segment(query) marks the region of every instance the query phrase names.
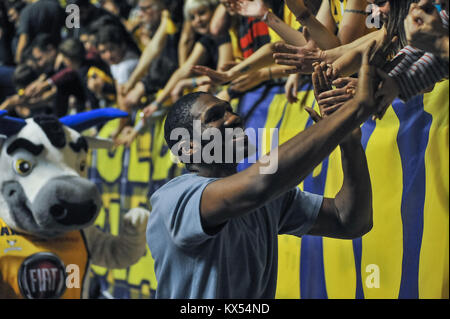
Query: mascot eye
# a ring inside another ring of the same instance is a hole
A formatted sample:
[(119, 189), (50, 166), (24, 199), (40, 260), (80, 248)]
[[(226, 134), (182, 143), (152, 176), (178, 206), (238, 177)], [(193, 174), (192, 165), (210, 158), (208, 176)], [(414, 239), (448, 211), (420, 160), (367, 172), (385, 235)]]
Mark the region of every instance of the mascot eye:
[(20, 175), (25, 176), (29, 174), (32, 170), (33, 168), (32, 163), (26, 160), (20, 159), (15, 162), (14, 167), (15, 171)]

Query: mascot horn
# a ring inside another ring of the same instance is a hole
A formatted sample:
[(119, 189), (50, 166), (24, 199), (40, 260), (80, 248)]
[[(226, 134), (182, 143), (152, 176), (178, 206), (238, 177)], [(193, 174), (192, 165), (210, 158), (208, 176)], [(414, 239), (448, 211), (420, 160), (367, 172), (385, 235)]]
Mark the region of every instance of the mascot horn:
[(113, 236), (97, 229), (93, 224), (102, 206), (101, 196), (96, 186), (87, 179), (87, 170), (86, 159), (89, 149), (109, 148), (113, 145), (110, 140), (81, 136), (81, 131), (128, 115), (120, 110), (108, 108), (78, 114), (58, 119), (47, 115), (25, 120), (6, 116), (6, 112), (0, 111), (0, 298), (78, 298), (87, 297), (88, 273), (90, 263), (109, 268), (126, 268), (137, 262), (146, 252), (145, 231), (149, 212), (141, 208), (135, 208), (125, 214), (119, 236)]

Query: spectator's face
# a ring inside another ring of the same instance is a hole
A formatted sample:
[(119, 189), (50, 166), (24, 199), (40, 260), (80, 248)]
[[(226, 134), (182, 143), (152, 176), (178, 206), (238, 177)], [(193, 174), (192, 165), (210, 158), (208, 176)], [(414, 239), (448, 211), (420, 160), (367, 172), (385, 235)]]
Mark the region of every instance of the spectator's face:
[(101, 97), (102, 96), (102, 92), (105, 85), (105, 83), (100, 77), (96, 76), (93, 76), (88, 78), (87, 85), (88, 89), (94, 93), (97, 97)]
[(80, 36), (80, 40), (83, 44), (86, 51), (86, 52), (90, 52), (93, 49), (95, 49), (94, 42), (95, 44), (95, 35), (81, 34)]
[(19, 14), (16, 10), (15, 8), (10, 8), (8, 11), (8, 19), (11, 23), (16, 24), (18, 23), (19, 19)]
[(389, 1), (381, 0), (367, 0), (368, 2), (369, 3), (375, 5), (373, 9), (372, 8), (372, 13), (373, 17), (375, 17), (379, 16), (381, 20), (381, 21), (386, 22), (388, 19), (389, 14), (390, 10), (390, 6)]
[(113, 65), (117, 64), (121, 62), (125, 55), (126, 48), (125, 45), (120, 45), (112, 43), (108, 43), (104, 44), (99, 44), (98, 47), (98, 52), (100, 55), (101, 59), (107, 63), (109, 65)]
[(213, 12), (211, 9), (206, 6), (200, 6), (200, 7), (193, 9), (189, 12), (189, 16), (192, 26), (197, 33), (202, 34), (207, 34), (209, 31), (209, 26), (211, 18), (212, 18)]
[(37, 67), (40, 72), (48, 72), (52, 70), (57, 54), (57, 53), (56, 49), (50, 46), (49, 45), (45, 51), (41, 51), (39, 48), (35, 47), (32, 50), (32, 55)]
[(155, 29), (159, 26), (161, 17), (161, 10), (159, 7), (158, 3), (152, 0), (140, 0), (138, 4), (139, 10), (140, 10), (141, 18), (142, 22), (148, 25), (151, 30)]

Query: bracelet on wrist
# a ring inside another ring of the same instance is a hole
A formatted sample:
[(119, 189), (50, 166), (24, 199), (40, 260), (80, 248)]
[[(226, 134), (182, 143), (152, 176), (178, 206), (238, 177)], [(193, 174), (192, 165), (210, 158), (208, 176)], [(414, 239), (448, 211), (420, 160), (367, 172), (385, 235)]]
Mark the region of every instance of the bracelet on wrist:
[(195, 88), (197, 87), (197, 82), (195, 77), (193, 77), (192, 80), (192, 87)]

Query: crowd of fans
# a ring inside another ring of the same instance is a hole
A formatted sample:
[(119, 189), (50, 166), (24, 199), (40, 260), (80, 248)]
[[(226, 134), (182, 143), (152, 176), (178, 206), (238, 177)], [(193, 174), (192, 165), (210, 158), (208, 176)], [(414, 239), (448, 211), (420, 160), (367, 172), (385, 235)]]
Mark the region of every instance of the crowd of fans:
[[(381, 118), (395, 97), (405, 101), (432, 88), (436, 82), (448, 77), (448, 1), (414, 0), (383, 1), (379, 0), (114, 0), (5, 0), (0, 3), (0, 109), (9, 111), (11, 115), (25, 118), (39, 114), (51, 114), (61, 117), (71, 113), (109, 106), (114, 106), (130, 113), (130, 118), (122, 120), (117, 130), (112, 135), (117, 145), (129, 146), (144, 128), (166, 113), (170, 106), (186, 92), (206, 91), (228, 101), (262, 84), (284, 82), (287, 100), (295, 104), (300, 85), (312, 80), (322, 117), (330, 114), (355, 94), (358, 72), (363, 51), (373, 42), (376, 48), (371, 63), (379, 68), (377, 75), (382, 81), (377, 94), (380, 112), (376, 117)], [(65, 10), (75, 3), (79, 11)], [(136, 115), (142, 119), (134, 126)], [(78, 19), (79, 24), (69, 23)]]

